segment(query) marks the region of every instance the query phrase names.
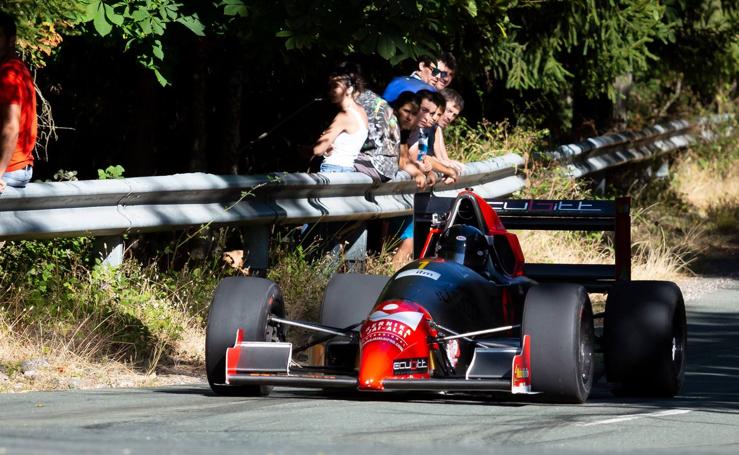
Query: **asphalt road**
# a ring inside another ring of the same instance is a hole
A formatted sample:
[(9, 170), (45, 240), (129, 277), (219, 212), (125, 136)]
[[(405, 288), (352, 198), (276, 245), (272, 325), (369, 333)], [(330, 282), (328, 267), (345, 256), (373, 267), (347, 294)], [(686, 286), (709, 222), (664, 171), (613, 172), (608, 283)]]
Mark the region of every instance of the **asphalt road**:
[(206, 385), (147, 389), (128, 389), (10, 394), (0, 396), (0, 453), (179, 453), (249, 453), (282, 454), (295, 453), (412, 454), (432, 451), (516, 454), (533, 452), (550, 454), (607, 452), (732, 453), (739, 451), (739, 280), (722, 280), (717, 288), (695, 299), (688, 296), (689, 328), (688, 372), (683, 393), (674, 400), (648, 400), (614, 397), (606, 387), (597, 388), (586, 405), (567, 406), (505, 401), (506, 397), (483, 399), (435, 395), (395, 396), (324, 397), (316, 392), (294, 389), (276, 390), (269, 398), (234, 398), (213, 396)]

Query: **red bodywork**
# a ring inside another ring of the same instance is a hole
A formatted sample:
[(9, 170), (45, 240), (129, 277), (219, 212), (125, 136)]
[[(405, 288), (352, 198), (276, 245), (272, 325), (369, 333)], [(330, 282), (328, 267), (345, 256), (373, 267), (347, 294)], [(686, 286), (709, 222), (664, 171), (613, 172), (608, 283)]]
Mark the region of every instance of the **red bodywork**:
[[(507, 231), (492, 207), (483, 198), (471, 191), (462, 191), (458, 197), (469, 197), (474, 198), (476, 206), (479, 208), (485, 225), (482, 231), (487, 235), (504, 238), (508, 244), (513, 255), (514, 261), (510, 274), (515, 277), (524, 275), (524, 266), (525, 262), (523, 253), (516, 235)], [(444, 230), (436, 228), (437, 229), (430, 229), (419, 258), (424, 258), (430, 253), (428, 250), (435, 236), (439, 235)]]
[(382, 381), (387, 378), (402, 379), (429, 379), (432, 366), (429, 344), (429, 338), (437, 335), (436, 330), (430, 327), (431, 316), (424, 308), (414, 302), (395, 300), (379, 302), (362, 326), (360, 333), (360, 360), (358, 380), (358, 388), (365, 390), (383, 390)]

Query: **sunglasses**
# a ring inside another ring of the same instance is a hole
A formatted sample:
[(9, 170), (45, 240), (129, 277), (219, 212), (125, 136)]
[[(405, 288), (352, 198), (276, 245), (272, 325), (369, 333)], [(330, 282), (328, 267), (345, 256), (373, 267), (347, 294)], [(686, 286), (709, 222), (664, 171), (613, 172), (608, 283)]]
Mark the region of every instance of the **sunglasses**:
[(443, 71), (439, 69), (435, 66), (431, 66), (431, 73), (433, 77), (439, 76), (443, 79), (445, 79), (450, 76), (450, 72), (448, 71)]

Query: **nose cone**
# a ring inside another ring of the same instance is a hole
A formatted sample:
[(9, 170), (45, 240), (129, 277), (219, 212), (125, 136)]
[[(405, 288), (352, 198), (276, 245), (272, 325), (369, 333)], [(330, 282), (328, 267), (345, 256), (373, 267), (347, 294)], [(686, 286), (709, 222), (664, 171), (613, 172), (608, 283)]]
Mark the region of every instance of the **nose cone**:
[(393, 375), (392, 365), (394, 360), (401, 350), (392, 343), (384, 341), (376, 341), (365, 346), (361, 349), (358, 388), (361, 390), (372, 390), (379, 391), (383, 390), (382, 380)]

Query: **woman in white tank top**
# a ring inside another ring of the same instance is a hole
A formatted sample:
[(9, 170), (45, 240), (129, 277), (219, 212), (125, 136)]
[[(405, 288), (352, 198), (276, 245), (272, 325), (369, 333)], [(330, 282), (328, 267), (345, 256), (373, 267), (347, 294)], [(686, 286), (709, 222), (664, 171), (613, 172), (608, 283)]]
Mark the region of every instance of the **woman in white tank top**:
[(336, 70), (329, 78), (329, 97), (332, 103), (336, 104), (340, 109), (329, 128), (323, 132), (314, 147), (314, 155), (321, 156), (325, 159), (320, 168), (320, 172), (354, 172), (354, 162), (368, 136), (368, 120), (365, 111), (355, 100), (363, 88), (361, 77), (350, 65), (345, 65)]

